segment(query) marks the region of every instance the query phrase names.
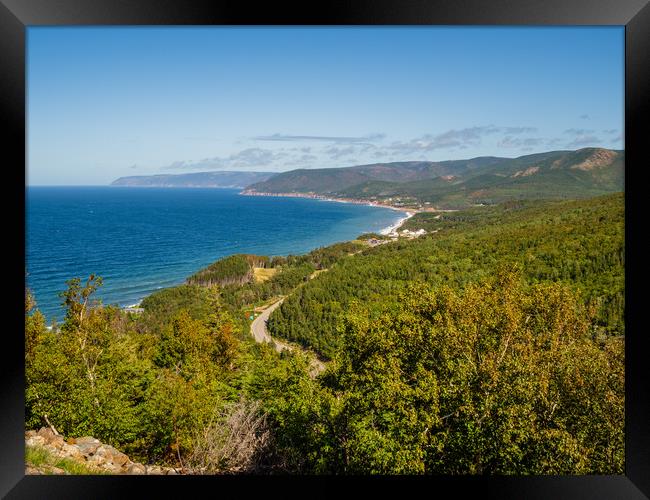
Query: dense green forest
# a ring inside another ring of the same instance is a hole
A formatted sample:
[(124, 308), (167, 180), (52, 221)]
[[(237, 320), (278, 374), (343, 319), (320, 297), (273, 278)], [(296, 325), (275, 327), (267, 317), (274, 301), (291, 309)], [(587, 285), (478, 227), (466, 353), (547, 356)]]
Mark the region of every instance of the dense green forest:
[(256, 264), (259, 267), (265, 267), (269, 261), (268, 257), (262, 257), (253, 255), (241, 254), (235, 254), (219, 260), (189, 277), (186, 281), (191, 284), (212, 285), (243, 284), (253, 280), (253, 268)]
[(595, 304), (598, 312), (596, 323), (600, 332), (610, 335), (622, 335), (624, 331), (624, 198), (619, 194), (582, 201), (550, 202), (510, 202), (494, 207), (479, 207), (461, 212), (443, 213), (437, 220), (432, 213), (417, 214), (407, 222), (407, 227), (415, 228), (422, 227), (437, 232), (412, 241), (398, 241), (367, 250), (354, 258), (340, 262), (326, 273), (297, 290), (270, 316), (269, 329), (273, 335), (302, 343), (330, 358), (339, 344), (338, 328), (342, 317), (355, 300), (378, 308), (391, 301), (406, 284), (415, 280), (437, 285), (445, 284), (460, 288), (489, 274), (499, 265), (520, 263), (527, 283), (562, 281), (580, 294), (585, 302)]
[[(102, 278), (71, 279), (61, 298), (67, 317), (49, 331), (29, 290), (25, 302), (26, 429), (51, 426), (67, 437), (93, 435), (142, 462), (179, 466), (189, 473), (237, 473), (622, 474), (624, 470), (624, 197), (619, 194), (577, 201), (512, 201), (499, 205), (438, 214), (418, 213), (404, 227), (428, 230), (427, 236), (369, 247), (367, 237), (318, 249), (304, 255), (271, 258), (246, 255), (229, 256), (196, 273), (184, 285), (159, 291), (142, 301), (143, 314), (132, 314), (93, 300)], [(312, 379), (307, 356), (299, 350), (280, 353), (250, 337), (250, 313), (254, 308), (281, 296), (286, 298), (268, 322), (272, 335), (298, 342), (330, 359), (326, 371)], [(263, 282), (252, 280), (253, 267), (275, 268), (276, 272)]]

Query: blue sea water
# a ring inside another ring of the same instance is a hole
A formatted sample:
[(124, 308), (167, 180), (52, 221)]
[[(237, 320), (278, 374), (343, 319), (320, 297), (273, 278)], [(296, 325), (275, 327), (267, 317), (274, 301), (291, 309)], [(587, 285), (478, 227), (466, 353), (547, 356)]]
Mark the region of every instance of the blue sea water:
[(239, 195), (237, 189), (186, 188), (141, 188), (108, 187), (28, 187), (26, 194), (26, 283), (36, 298), (37, 306), (49, 322), (62, 320), (64, 313), (58, 293), (66, 289), (65, 281), (74, 277), (84, 280), (93, 273), (102, 277), (105, 283), (96, 294), (106, 304), (130, 305), (137, 302), (155, 290), (180, 284), (191, 274), (221, 257), (237, 253), (272, 255), (302, 254), (318, 247), (352, 239), (363, 232), (378, 231), (395, 223), (403, 215), (390, 209), (300, 198), (249, 196)]

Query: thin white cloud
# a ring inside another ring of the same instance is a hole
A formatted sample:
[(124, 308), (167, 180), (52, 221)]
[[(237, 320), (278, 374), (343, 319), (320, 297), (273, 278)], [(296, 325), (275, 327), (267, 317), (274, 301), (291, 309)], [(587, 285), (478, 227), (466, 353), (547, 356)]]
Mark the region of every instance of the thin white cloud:
[(254, 140), (263, 141), (277, 141), (284, 142), (307, 141), (319, 141), (339, 143), (352, 143), (376, 141), (383, 139), (386, 134), (370, 134), (362, 137), (342, 136), (327, 136), (305, 135), (290, 135), (278, 133), (266, 136), (259, 136), (253, 137)]
[(595, 133), (595, 130), (591, 129), (570, 128), (570, 129), (565, 130), (563, 133), (565, 134), (579, 136), (583, 136)]
[(546, 141), (546, 139), (537, 137), (531, 138), (516, 138), (511, 136), (507, 136), (500, 140), (497, 144), (498, 147), (507, 148), (518, 148), (524, 150), (529, 150), (534, 146), (538, 146), (544, 144)]
[(392, 143), (389, 148), (404, 154), (412, 154), (424, 151), (433, 151), (439, 149), (448, 149), (458, 147), (469, 144), (476, 145), (480, 143), (482, 137), (485, 135), (498, 132), (498, 128), (491, 125), (473, 127), (457, 130), (453, 129), (436, 135), (426, 134), (418, 138), (407, 141), (397, 141)]
[(381, 149), (372, 144), (366, 143), (358, 144), (354, 143), (352, 144), (330, 146), (321, 151), (332, 160), (337, 160), (354, 155), (363, 155), (373, 150)]
[(226, 157), (220, 157), (206, 158), (196, 161), (176, 161), (169, 165), (161, 168), (163, 170), (209, 169), (229, 169), (266, 167), (281, 159), (286, 158), (287, 153), (281, 151), (277, 152), (271, 150), (259, 148), (249, 148)]
[(533, 133), (537, 132), (538, 129), (534, 127), (504, 127), (500, 130), (507, 134), (518, 134)]
[(578, 135), (570, 142), (566, 144), (566, 148), (574, 148), (588, 146), (596, 146), (601, 145), (603, 141), (597, 137), (592, 135)]
[(503, 127), (492, 125), (485, 126), (477, 126), (460, 129), (454, 129), (435, 135), (427, 134), (413, 140), (392, 143), (389, 148), (406, 154), (443, 149), (465, 149), (471, 146), (477, 146), (481, 144), (483, 138), (488, 135), (500, 133), (511, 135), (533, 133), (538, 130), (533, 127), (516, 126), (512, 127)]
[[(228, 155), (202, 159), (177, 161), (160, 169), (163, 170), (248, 170), (281, 171), (296, 168), (315, 168), (348, 166), (359, 162), (429, 160), (433, 151), (467, 151), (482, 147), (487, 140), (493, 147), (523, 151), (545, 148), (577, 147), (600, 142), (591, 129), (568, 129), (564, 131), (565, 138), (529, 136), (539, 130), (535, 127), (521, 126), (499, 126), (491, 124), (449, 130), (436, 134), (427, 134), (407, 140), (382, 143), (385, 134), (375, 134), (361, 137), (286, 135), (259, 136), (255, 139), (282, 142), (316, 141), (309, 145), (278, 145), (274, 148), (250, 147)], [(566, 144), (568, 134), (571, 142)]]

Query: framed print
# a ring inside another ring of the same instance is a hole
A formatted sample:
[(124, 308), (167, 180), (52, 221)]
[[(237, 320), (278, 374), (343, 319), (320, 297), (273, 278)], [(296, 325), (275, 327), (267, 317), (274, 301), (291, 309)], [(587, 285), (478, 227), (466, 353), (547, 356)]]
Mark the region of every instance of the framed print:
[(311, 9), (266, 4), (254, 7), (228, 2), (2, 1), (0, 6), (3, 110), (10, 189), (4, 212), (18, 220), (6, 257), (13, 281), (5, 303), (11, 319), (4, 362), (1, 491), (8, 498), (122, 496), (141, 481), (161, 495), (178, 496), (191, 487), (289, 490), (297, 481), (325, 493), (358, 481), (366, 488), (398, 492), (406, 486), (493, 498), (646, 498), (650, 495), (647, 373), (641, 315), (645, 274), (642, 257), (642, 133), (648, 117), (648, 35), (650, 8), (644, 0), (576, 2), (387, 1), (321, 5)]

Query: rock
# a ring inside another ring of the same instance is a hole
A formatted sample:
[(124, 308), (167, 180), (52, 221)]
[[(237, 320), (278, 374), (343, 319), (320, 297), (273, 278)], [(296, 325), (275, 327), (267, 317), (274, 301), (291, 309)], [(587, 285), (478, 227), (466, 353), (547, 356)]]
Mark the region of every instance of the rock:
[(35, 434), (25, 438), (27, 439), (25, 440), (26, 446), (43, 446), (45, 445), (45, 441), (43, 437)]
[(26, 465), (25, 470), (25, 475), (42, 475), (45, 473), (44, 472), (35, 467), (28, 465)]
[(125, 470), (120, 466), (115, 464), (109, 463), (105, 463), (101, 465), (101, 469), (111, 474), (124, 474)]
[(44, 438), (52, 436), (54, 436), (54, 435), (53, 431), (49, 428), (43, 427), (36, 432), (36, 434), (43, 437)]
[(128, 456), (118, 451), (114, 456), (113, 454), (113, 463), (121, 467), (123, 467), (128, 464), (130, 464), (130, 461)]
[(92, 455), (88, 457), (88, 462), (92, 463), (98, 466), (106, 469), (112, 472), (117, 473), (122, 472), (122, 469), (132, 464), (127, 455), (123, 453), (111, 446), (106, 444), (101, 444)]
[(128, 467), (126, 473), (130, 475), (144, 475), (146, 472), (145, 466), (141, 464), (137, 463), (133, 463), (132, 465)]
[(42, 427), (37, 433), (37, 435), (43, 438), (45, 444), (55, 447), (59, 449), (61, 448), (64, 442), (63, 437), (59, 435), (54, 434), (54, 432), (49, 428)]
[(80, 451), (83, 455), (87, 457), (92, 456), (102, 443), (97, 439), (90, 437), (82, 437), (76, 439), (75, 445)]
[(107, 463), (104, 457), (97, 455), (93, 454), (86, 457), (85, 458), (85, 459), (89, 465), (90, 464), (97, 467), (104, 467), (102, 466)]
[(93, 455), (96, 458), (101, 459), (112, 462), (113, 456), (118, 451), (110, 445), (102, 444), (98, 447), (97, 447)]
[[(95, 438), (87, 436), (78, 438), (70, 438), (65, 440), (63, 436), (57, 435), (49, 428), (42, 428), (38, 431), (30, 430), (25, 432), (25, 442), (26, 446), (43, 448), (55, 457), (71, 459), (90, 468), (114, 474), (145, 475), (176, 475), (180, 473), (175, 469), (156, 465), (148, 466), (131, 461), (128, 456), (110, 445), (106, 444)], [(68, 474), (65, 470), (54, 466), (50, 463), (37, 466), (26, 465), (25, 474), (55, 474), (59, 475)]]
[(64, 442), (59, 453), (63, 456), (75, 459), (83, 460), (84, 456), (78, 447)]
[(146, 471), (147, 475), (163, 475), (163, 469), (161, 466), (151, 465), (153, 466), (148, 466)]

